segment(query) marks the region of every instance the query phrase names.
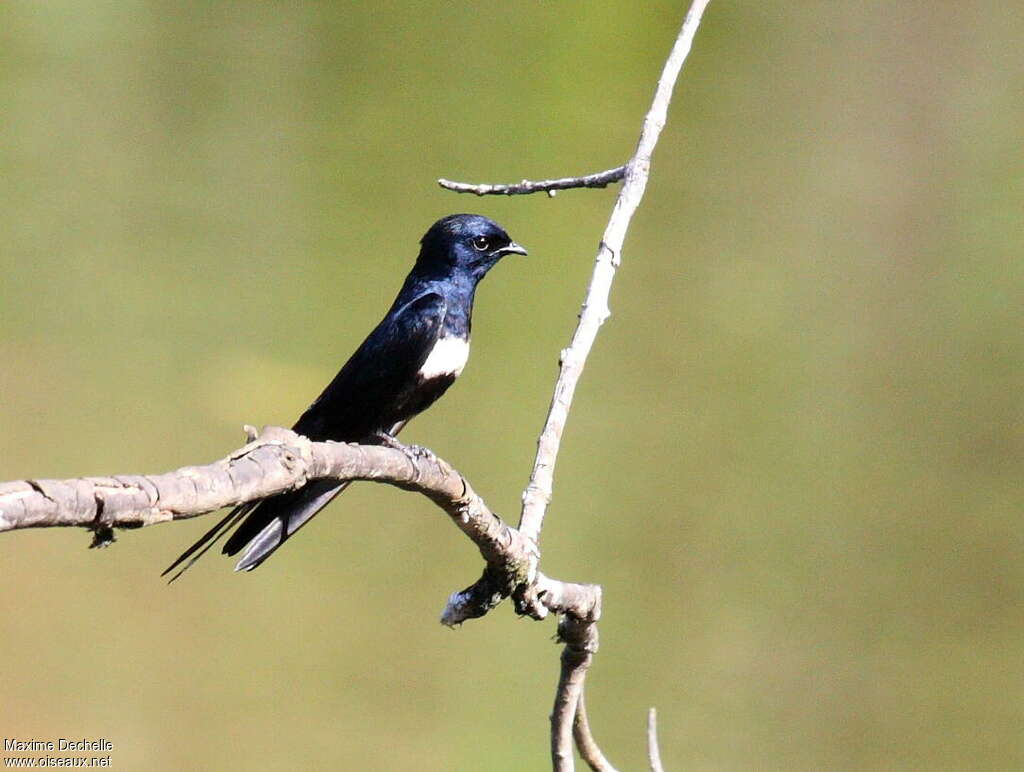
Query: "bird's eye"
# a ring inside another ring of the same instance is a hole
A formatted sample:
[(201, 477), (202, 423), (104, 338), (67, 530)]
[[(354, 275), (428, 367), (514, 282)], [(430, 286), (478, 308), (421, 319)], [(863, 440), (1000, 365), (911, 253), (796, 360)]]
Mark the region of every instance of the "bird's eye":
[(490, 245), (490, 240), (484, 236), (477, 236), (472, 239), (472, 244), (475, 249), (480, 252), (487, 251)]

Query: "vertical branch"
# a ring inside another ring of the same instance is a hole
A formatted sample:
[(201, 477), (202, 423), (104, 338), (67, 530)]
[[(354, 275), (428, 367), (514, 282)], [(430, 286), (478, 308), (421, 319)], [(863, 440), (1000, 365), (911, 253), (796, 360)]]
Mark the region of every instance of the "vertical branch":
[(562, 351), (559, 375), (547, 418), (538, 442), (538, 448), (530, 480), (524, 492), (519, 530), (527, 538), (538, 543), (546, 510), (552, 495), (554, 469), (564, 428), (577, 384), (599, 328), (609, 316), (608, 299), (613, 278), (620, 261), (622, 248), (630, 221), (642, 199), (650, 172), (651, 158), (667, 116), (667, 111), (678, 75), (689, 53), (703, 13), (710, 0), (694, 0), (661, 74), (651, 106), (644, 120), (636, 151), (626, 166), (625, 178), (599, 247), (592, 276), (582, 307), (578, 324), (569, 347)]
[(558, 640), (565, 644), (561, 657), (561, 671), (551, 718), (551, 749), (554, 772), (572, 772), (574, 768), (573, 749), (575, 719), (582, 696), (586, 674), (598, 645), (598, 634), (595, 615), (588, 617), (579, 617), (572, 613), (566, 613), (561, 618), (558, 628)]
[[(517, 570), (517, 582), (496, 590), (486, 575), (471, 587), (452, 596), (442, 619), (449, 625), (486, 612), (510, 592), (515, 600), (517, 613), (542, 619), (551, 611), (560, 616), (558, 640), (565, 645), (561, 658), (561, 669), (551, 720), (551, 754), (555, 772), (570, 772), (574, 769), (573, 740), (587, 764), (598, 772), (615, 772), (590, 733), (583, 694), (585, 677), (597, 647), (597, 621), (600, 615), (600, 588), (595, 585), (574, 585), (550, 581), (537, 570), (540, 557), (539, 540), (546, 511), (552, 495), (555, 464), (574, 393), (599, 329), (610, 315), (608, 300), (629, 224), (643, 197), (650, 172), (651, 159), (665, 122), (675, 83), (689, 53), (704, 11), (711, 0), (694, 0), (660, 75), (651, 105), (643, 121), (636, 151), (624, 167), (584, 177), (498, 185), (457, 183), (439, 179), (443, 188), (459, 192), (514, 195), (579, 187), (600, 187), (620, 179), (624, 182), (615, 203), (598, 250), (592, 275), (570, 345), (561, 352), (559, 373), (528, 484), (523, 493), (523, 504), (517, 533), (532, 547), (525, 570)], [(649, 728), (649, 749), (652, 767), (660, 771), (652, 712)]]
[(551, 739), (551, 749), (554, 772), (572, 772), (574, 768), (573, 755), (573, 728), (579, 700), (582, 694), (586, 671), (589, 666), (592, 655), (588, 652), (576, 650), (566, 645), (561, 657), (561, 672), (551, 719), (552, 726)]

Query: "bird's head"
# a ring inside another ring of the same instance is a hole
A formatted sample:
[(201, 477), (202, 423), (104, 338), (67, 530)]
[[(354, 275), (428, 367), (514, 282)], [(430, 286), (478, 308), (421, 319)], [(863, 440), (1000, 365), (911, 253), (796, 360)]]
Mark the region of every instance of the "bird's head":
[(485, 216), (473, 214), (452, 214), (435, 222), (421, 240), (421, 248), (416, 267), (425, 272), (441, 274), (464, 272), (478, 281), (504, 256), (510, 254), (527, 255), (526, 249), (514, 242), (502, 227)]

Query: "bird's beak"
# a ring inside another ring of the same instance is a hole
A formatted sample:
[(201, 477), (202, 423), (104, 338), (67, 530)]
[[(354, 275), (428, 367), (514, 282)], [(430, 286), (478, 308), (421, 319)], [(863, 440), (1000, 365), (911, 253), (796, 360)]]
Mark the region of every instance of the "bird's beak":
[(517, 254), (525, 256), (528, 255), (527, 250), (523, 247), (515, 242), (510, 242), (507, 246), (503, 247), (496, 251), (496, 255), (503, 256), (509, 254)]

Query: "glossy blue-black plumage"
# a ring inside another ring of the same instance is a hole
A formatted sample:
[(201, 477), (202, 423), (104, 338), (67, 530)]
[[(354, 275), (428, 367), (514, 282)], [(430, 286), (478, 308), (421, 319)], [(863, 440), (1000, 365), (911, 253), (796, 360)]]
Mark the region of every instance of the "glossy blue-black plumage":
[[(395, 435), (407, 421), (427, 408), (447, 390), (458, 373), (442, 373), (425, 379), (420, 372), (439, 338), (455, 337), (469, 341), (475, 290), (487, 271), (509, 253), (526, 254), (497, 223), (481, 215), (457, 214), (440, 219), (424, 235), (417, 260), (386, 315), (292, 428), (315, 441), (377, 442), (385, 435)], [(245, 551), (236, 569), (250, 570), (260, 564), (292, 534), (348, 485), (329, 480), (318, 480), (301, 489), (237, 507), (175, 561), (164, 574), (185, 563), (174, 579), (238, 522), (242, 522), (225, 544), (222, 552), (232, 555)]]

